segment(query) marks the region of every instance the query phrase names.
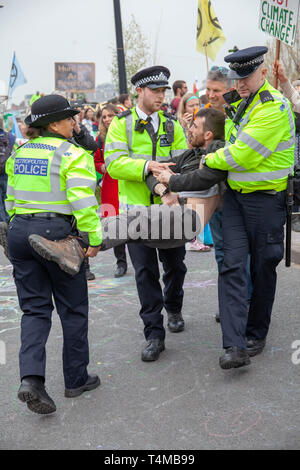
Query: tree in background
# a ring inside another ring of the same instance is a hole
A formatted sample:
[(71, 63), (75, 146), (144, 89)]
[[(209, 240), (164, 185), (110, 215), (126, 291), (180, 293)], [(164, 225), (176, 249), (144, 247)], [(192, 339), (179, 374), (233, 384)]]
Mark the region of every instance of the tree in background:
[[(136, 21), (133, 14), (130, 21), (123, 34), (124, 51), (128, 93), (133, 97), (135, 94), (134, 88), (129, 79), (140, 69), (147, 66), (150, 61), (150, 49), (147, 41), (143, 35), (140, 27)], [(112, 54), (112, 62), (110, 70), (112, 77), (112, 81), (116, 89), (119, 90), (118, 63), (117, 53), (115, 45), (111, 46)]]
[[(280, 60), (284, 66), (291, 82), (300, 78), (300, 36), (299, 31), (296, 35), (295, 43), (293, 47), (281, 43), (280, 50)], [(267, 78), (274, 87), (275, 80), (272, 71), (272, 66), (275, 60), (276, 54), (276, 39), (272, 39), (268, 40), (266, 44), (269, 50), (265, 58), (265, 65), (267, 66), (268, 70)], [(297, 25), (297, 30), (300, 31), (300, 16)]]

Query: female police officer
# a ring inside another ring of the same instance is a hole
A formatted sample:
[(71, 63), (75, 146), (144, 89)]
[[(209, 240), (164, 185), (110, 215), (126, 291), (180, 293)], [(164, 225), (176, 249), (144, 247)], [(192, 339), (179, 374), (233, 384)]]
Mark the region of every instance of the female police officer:
[(74, 233), (74, 224), (76, 220), (78, 229), (89, 234), (89, 246), (87, 256), (96, 256), (102, 240), (101, 225), (96, 213), (97, 202), (94, 196), (95, 172), (93, 160), (83, 149), (70, 142), (74, 125), (73, 116), (79, 112), (73, 109), (66, 99), (58, 95), (48, 95), (37, 100), (32, 106), (31, 113), (25, 121), (29, 128), (29, 141), (18, 149), (7, 161), (8, 186), (6, 208), (12, 218), (8, 229), (8, 244), (20, 306), (23, 312), (21, 323), (20, 375), (22, 381), (18, 394), (20, 400), (27, 403), (28, 408), (32, 411), (41, 414), (53, 413), (57, 408), (44, 387), (46, 362), (45, 347), (51, 326), (51, 317), (53, 308), (52, 295), (61, 321), (63, 332), (63, 367), (66, 397), (75, 397), (87, 390), (92, 390), (100, 385), (100, 378), (95, 375), (88, 375), (87, 366), (89, 361), (88, 340), (88, 294), (84, 266), (74, 277), (60, 270), (56, 264), (41, 257), (32, 249), (28, 242), (28, 236), (32, 233), (38, 233), (52, 240), (59, 240)]

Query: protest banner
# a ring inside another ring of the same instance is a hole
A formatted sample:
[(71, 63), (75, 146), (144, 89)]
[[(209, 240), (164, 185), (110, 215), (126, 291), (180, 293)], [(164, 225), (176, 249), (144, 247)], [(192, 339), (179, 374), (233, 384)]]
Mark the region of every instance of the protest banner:
[(55, 63), (55, 89), (60, 91), (73, 92), (91, 92), (95, 90), (95, 63)]
[(259, 27), (262, 31), (270, 35), (276, 39), (290, 46), (294, 46), (297, 28), (299, 5), (299, 0), (261, 0), (260, 4)]

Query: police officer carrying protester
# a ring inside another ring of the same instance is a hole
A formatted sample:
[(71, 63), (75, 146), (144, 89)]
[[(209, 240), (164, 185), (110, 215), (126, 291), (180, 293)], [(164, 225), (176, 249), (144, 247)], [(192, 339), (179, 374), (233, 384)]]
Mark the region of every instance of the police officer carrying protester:
[(71, 108), (66, 99), (58, 95), (48, 95), (34, 102), (30, 114), (25, 121), (29, 128), (29, 141), (18, 149), (7, 161), (8, 186), (6, 208), (11, 218), (8, 230), (8, 245), (20, 307), (23, 312), (21, 324), (21, 347), (19, 356), (21, 384), (18, 394), (20, 400), (27, 403), (28, 408), (32, 411), (41, 414), (53, 413), (56, 409), (55, 404), (44, 388), (46, 360), (45, 347), (51, 327), (51, 317), (54, 306), (52, 300), (52, 295), (61, 321), (63, 332), (63, 367), (66, 397), (75, 397), (100, 385), (100, 378), (96, 375), (88, 375), (87, 368), (89, 361), (88, 338), (88, 296), (84, 265), (76, 275), (72, 276), (62, 271), (54, 262), (45, 260), (32, 249), (28, 241), (28, 236), (34, 232), (52, 240), (59, 240), (71, 235), (76, 235), (75, 221), (79, 230), (88, 232), (90, 244), (86, 256), (95, 257), (102, 241), (101, 225), (96, 212), (98, 205), (94, 195), (94, 189), (96, 180), (93, 159), (82, 148), (75, 145), (71, 140), (75, 123), (73, 117), (79, 112)]
[[(283, 257), (284, 226), (286, 217), (286, 192), (288, 175), (293, 171), (295, 132), (294, 118), (290, 103), (280, 92), (272, 87), (266, 79), (267, 70), (264, 64), (264, 54), (269, 50), (265, 47), (251, 47), (226, 56), (225, 61), (229, 63), (230, 71), (228, 78), (234, 79), (236, 90), (224, 96), (230, 106), (227, 111), (230, 117), (225, 125), (226, 146), (215, 153), (205, 156), (205, 164), (211, 168), (228, 171), (227, 182), (228, 188), (223, 197), (223, 220), (224, 260), (219, 278), (219, 304), (225, 354), (220, 358), (220, 367), (226, 369), (250, 364), (249, 356), (254, 356), (262, 351), (265, 345), (269, 328), (276, 287), (276, 267)], [(251, 256), (251, 276), (253, 287), (250, 308), (247, 302), (247, 273), (246, 268), (248, 252)]]
[[(137, 206), (148, 206), (163, 202), (170, 205), (177, 202), (177, 196), (165, 190), (157, 197), (153, 197), (145, 182), (146, 175), (151, 171), (155, 174), (156, 170), (166, 168), (164, 161), (186, 149), (186, 140), (182, 129), (176, 119), (160, 110), (168, 84), (170, 72), (165, 66), (154, 66), (139, 71), (132, 77), (131, 81), (135, 87), (138, 97), (137, 106), (116, 116), (111, 124), (106, 137), (105, 148), (105, 161), (107, 170), (111, 177), (119, 180), (119, 199), (120, 211), (125, 211)], [(164, 306), (168, 314), (168, 327), (171, 332), (181, 332), (184, 328), (184, 321), (181, 314), (183, 299), (183, 284), (186, 272), (184, 261), (185, 253), (185, 247), (165, 249), (157, 249), (148, 247), (142, 244), (129, 244), (128, 249), (135, 272), (137, 288), (141, 304), (140, 315), (144, 323), (144, 332), (147, 344), (142, 353), (142, 361), (154, 361), (158, 359), (160, 354), (165, 348), (165, 333), (161, 311)], [(163, 265), (163, 281), (165, 286), (163, 294), (159, 280), (159, 268), (157, 256)]]

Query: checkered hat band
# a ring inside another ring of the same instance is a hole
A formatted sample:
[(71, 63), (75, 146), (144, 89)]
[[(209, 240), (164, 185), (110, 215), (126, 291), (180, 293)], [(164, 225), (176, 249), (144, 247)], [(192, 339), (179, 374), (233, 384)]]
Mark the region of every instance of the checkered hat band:
[(257, 58), (247, 62), (241, 63), (234, 62), (229, 65), (230, 69), (235, 70), (235, 71), (238, 70), (243, 69), (250, 66), (250, 67), (253, 66), (263, 63), (264, 60), (262, 56), (258, 57)]
[(49, 114), (61, 113), (62, 112), (67, 111), (72, 109), (69, 107), (61, 110), (53, 111), (51, 113), (37, 114), (31, 114), (31, 122), (33, 122), (42, 117), (49, 116)]
[(141, 79), (136, 82), (135, 86), (138, 87), (142, 85), (146, 85), (151, 83), (168, 82), (168, 78), (165, 74), (161, 72), (159, 75), (155, 75), (146, 77)]

